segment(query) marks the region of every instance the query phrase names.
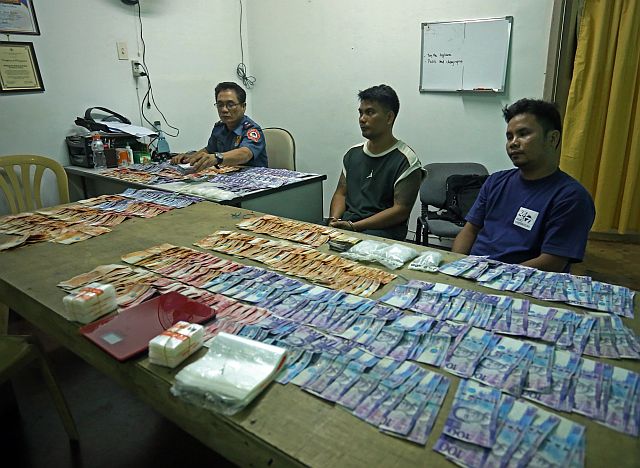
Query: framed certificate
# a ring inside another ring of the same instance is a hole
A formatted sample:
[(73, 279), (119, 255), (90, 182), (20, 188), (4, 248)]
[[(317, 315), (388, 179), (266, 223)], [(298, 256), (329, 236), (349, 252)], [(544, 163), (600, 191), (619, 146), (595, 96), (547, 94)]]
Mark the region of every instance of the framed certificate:
[(37, 61), (34, 48), (32, 42), (14, 42), (0, 41), (0, 92), (21, 92), (44, 91), (44, 87)]
[(21, 34), (40, 35), (39, 29), (32, 0), (0, 0), (0, 34)]

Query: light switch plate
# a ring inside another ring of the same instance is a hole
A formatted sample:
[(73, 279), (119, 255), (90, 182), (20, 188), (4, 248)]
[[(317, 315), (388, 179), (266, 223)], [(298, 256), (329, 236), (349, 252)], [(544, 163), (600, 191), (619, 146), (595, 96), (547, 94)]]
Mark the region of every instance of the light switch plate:
[(121, 60), (128, 60), (128, 50), (127, 43), (125, 42), (118, 42), (116, 43), (117, 47), (118, 59)]

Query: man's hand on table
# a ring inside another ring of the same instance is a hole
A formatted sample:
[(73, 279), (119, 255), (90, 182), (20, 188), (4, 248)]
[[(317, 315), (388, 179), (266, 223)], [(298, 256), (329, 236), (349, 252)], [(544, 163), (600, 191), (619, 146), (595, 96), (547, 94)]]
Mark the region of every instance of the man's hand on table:
[(216, 165), (216, 159), (214, 154), (210, 154), (205, 150), (198, 150), (200, 151), (178, 154), (171, 159), (171, 164), (184, 164), (189, 163), (193, 168), (195, 173), (196, 172), (209, 167)]

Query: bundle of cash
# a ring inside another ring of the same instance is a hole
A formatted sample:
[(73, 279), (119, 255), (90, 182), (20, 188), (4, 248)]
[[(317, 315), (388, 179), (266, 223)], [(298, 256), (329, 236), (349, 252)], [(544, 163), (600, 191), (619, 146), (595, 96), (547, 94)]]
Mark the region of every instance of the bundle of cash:
[(615, 314), (624, 317), (633, 318), (633, 311), (635, 292), (625, 287), (592, 280), (590, 277), (540, 271), (520, 265), (505, 264), (482, 257), (469, 256), (439, 267), (439, 271), (452, 276), (459, 276), (477, 281), (484, 286), (499, 290), (519, 292), (524, 294), (528, 294), (539, 299), (564, 302), (586, 308)]
[(490, 395), (484, 386), (477, 387), (469, 386), (467, 381), (462, 381), (443, 431), (433, 448), (455, 464), (466, 467), (583, 466), (585, 445), (584, 427), (568, 420), (551, 414), (521, 400), (517, 400), (507, 395)]

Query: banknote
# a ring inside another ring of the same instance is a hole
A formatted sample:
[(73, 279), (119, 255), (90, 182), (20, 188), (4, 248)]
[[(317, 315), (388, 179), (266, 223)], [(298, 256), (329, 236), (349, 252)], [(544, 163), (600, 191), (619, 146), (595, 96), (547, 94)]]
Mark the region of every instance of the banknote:
[(392, 390), (381, 382), (381, 383), (362, 399), (352, 412), (356, 417), (365, 420), (386, 400), (391, 397)]
[(469, 329), (465, 335), (455, 344), (451, 347), (442, 367), (453, 374), (466, 378), (471, 377), (485, 350), (491, 341), (493, 333), (473, 327)]
[(470, 380), (461, 380), (452, 407), (444, 426), (443, 434), (462, 441), (489, 448), (495, 443), (500, 394), (499, 389), (491, 388)]
[[(428, 438), (433, 428), (435, 422), (449, 387), (450, 383), (449, 379), (441, 376), (435, 390), (431, 395), (427, 404), (424, 408), (422, 412), (418, 417), (410, 433), (404, 438), (420, 445), (425, 445)], [(392, 435), (399, 436), (399, 434), (391, 433)]]
[(341, 374), (336, 377), (331, 384), (327, 386), (325, 390), (319, 395), (323, 398), (329, 401), (336, 402), (358, 381), (362, 373), (360, 369), (347, 365)]
[(482, 467), (484, 464), (489, 452), (488, 448), (476, 444), (470, 443), (448, 436), (443, 433), (435, 443), (433, 450), (443, 455), (449, 460), (459, 466), (466, 468)]
[(396, 346), (387, 356), (391, 358), (399, 361), (403, 361), (410, 358), (415, 352), (415, 351), (420, 344), (421, 339), (421, 335), (417, 333), (408, 331), (403, 334), (402, 338)]
[(333, 381), (344, 371), (347, 366), (347, 364), (336, 359), (323, 369), (322, 373), (318, 374), (315, 378), (308, 380), (301, 388), (304, 390), (314, 394), (320, 396)]
[(575, 383), (570, 392), (569, 398), (573, 412), (586, 416), (592, 419), (602, 419), (604, 415), (604, 409), (601, 404), (605, 369), (608, 364), (585, 359), (581, 359), (579, 370), (574, 378)]
[(528, 342), (534, 348), (534, 353), (532, 361), (527, 371), (526, 379), (524, 389), (540, 393), (547, 393), (550, 391), (552, 382), (551, 377), (551, 372), (553, 360), (553, 354), (554, 350), (553, 346), (547, 345), (537, 342)]
[(379, 430), (404, 436), (408, 435), (413, 428), (417, 420), (424, 411), (425, 406), (429, 403), (431, 396), (435, 391), (442, 377), (432, 372), (428, 372), (421, 380), (417, 387), (411, 391), (407, 391), (404, 389), (401, 400), (389, 411), (385, 415), (384, 421), (379, 424)]
[(380, 298), (380, 302), (403, 309), (408, 309), (417, 298), (421, 290), (418, 288), (405, 285), (398, 285), (391, 291)]
[(558, 424), (541, 444), (532, 457), (528, 466), (551, 466), (562, 467), (568, 465), (576, 450), (578, 450), (584, 436), (585, 427), (581, 425), (560, 417), (560, 421)]
[(528, 466), (531, 459), (538, 449), (538, 448), (551, 432), (559, 423), (561, 418), (538, 408), (536, 414), (532, 423), (526, 428), (522, 438), (516, 447), (506, 465), (509, 468), (523, 468)]
[(610, 387), (603, 424), (617, 431), (624, 432), (632, 415), (631, 411), (633, 399), (631, 398), (634, 396), (639, 375), (637, 373), (614, 366)]
[(521, 401), (517, 400), (508, 404), (509, 410), (500, 426), (495, 443), (489, 452), (483, 466), (487, 468), (502, 468), (506, 465), (522, 440), (528, 428), (532, 424), (537, 412), (536, 407)]
[(502, 337), (497, 344), (485, 352), (475, 369), (472, 378), (487, 385), (502, 389), (503, 384), (521, 360), (525, 358), (532, 346), (524, 342), (507, 337)]
[(372, 341), (366, 346), (366, 349), (373, 354), (379, 357), (385, 357), (395, 348), (402, 339), (405, 332), (389, 326), (387, 326), (382, 328)]
[(376, 389), (380, 381), (379, 379), (372, 375), (363, 374), (336, 402), (339, 404), (350, 410), (354, 410), (368, 395)]
[(529, 391), (524, 391), (522, 395), (527, 399), (538, 402), (542, 404), (558, 410), (563, 410), (565, 406), (568, 406), (568, 396), (570, 389), (573, 376), (577, 370), (580, 363), (580, 357), (574, 353), (564, 350), (554, 349), (554, 360), (552, 368), (552, 380), (551, 391), (547, 393), (540, 393)]
[(438, 334), (433, 331), (422, 336), (418, 355), (414, 358), (418, 362), (428, 364), (433, 366), (440, 367), (446, 356), (451, 342), (451, 336), (444, 334)]
[(534, 350), (531, 348), (523, 359), (521, 359), (512, 372), (508, 375), (501, 388), (505, 392), (511, 395), (518, 397), (521, 395), (528, 375), (528, 370), (534, 357)]

